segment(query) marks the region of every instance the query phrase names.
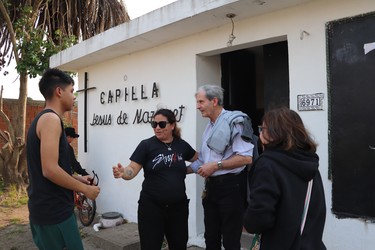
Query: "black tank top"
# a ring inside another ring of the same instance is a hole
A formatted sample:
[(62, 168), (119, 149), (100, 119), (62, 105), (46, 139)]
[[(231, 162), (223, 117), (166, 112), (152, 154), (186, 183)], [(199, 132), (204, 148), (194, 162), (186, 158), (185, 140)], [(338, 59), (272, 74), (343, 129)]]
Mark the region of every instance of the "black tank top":
[[(48, 225), (61, 223), (72, 215), (74, 208), (74, 204), (73, 191), (64, 188), (55, 184), (43, 176), (41, 164), (40, 145), (40, 140), (37, 135), (36, 128), (39, 118), (46, 113), (52, 112), (57, 115), (52, 109), (47, 109), (40, 112), (32, 122), (28, 131), (26, 144), (27, 154), (27, 163), (29, 174), (29, 181), (28, 194), (29, 198), (28, 205), (30, 214), (29, 217), (31, 224)], [(59, 157), (58, 162), (60, 167), (66, 172), (71, 175), (71, 168), (69, 163), (68, 146), (68, 142), (65, 135), (62, 120), (61, 122), (62, 132), (61, 132), (59, 144)]]

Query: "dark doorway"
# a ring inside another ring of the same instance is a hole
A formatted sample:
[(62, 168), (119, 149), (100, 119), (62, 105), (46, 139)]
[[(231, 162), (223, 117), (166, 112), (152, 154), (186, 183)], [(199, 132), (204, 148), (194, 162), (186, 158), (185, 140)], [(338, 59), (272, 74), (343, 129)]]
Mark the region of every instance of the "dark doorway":
[(283, 105), (289, 107), (289, 75), (287, 42), (283, 41), (252, 48), (225, 53), (221, 55), (222, 83), (224, 90), (224, 107), (229, 110), (240, 110), (249, 115), (252, 120), (254, 131), (257, 131), (256, 127), (261, 123), (261, 119), (265, 111), (277, 106)]

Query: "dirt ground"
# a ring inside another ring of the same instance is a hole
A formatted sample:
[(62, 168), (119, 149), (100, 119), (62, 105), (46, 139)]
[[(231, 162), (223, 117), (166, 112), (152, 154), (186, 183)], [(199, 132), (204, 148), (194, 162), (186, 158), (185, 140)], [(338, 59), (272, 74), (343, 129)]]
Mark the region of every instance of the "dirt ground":
[[(33, 243), (30, 229), (29, 224), (28, 216), (29, 216), (27, 205), (17, 208), (12, 208), (0, 206), (0, 250), (36, 250), (38, 249)], [(85, 249), (89, 250), (95, 250), (101, 248), (96, 248), (91, 242), (89, 235), (81, 235), (82, 237)]]
[(32, 250), (37, 249), (32, 240), (31, 234), (28, 222), (28, 210), (26, 205), (18, 208), (12, 208), (0, 206), (0, 250), (19, 250), (28, 249)]

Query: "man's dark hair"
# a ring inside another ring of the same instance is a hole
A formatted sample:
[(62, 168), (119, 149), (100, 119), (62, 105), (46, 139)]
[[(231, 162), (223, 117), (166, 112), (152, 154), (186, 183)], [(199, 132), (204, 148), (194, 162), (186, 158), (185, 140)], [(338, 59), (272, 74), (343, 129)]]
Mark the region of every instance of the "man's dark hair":
[(66, 73), (56, 68), (48, 68), (44, 73), (42, 77), (39, 82), (39, 90), (46, 100), (51, 99), (53, 96), (54, 91), (56, 87), (60, 87), (64, 90), (68, 85), (73, 84), (74, 86), (74, 80)]

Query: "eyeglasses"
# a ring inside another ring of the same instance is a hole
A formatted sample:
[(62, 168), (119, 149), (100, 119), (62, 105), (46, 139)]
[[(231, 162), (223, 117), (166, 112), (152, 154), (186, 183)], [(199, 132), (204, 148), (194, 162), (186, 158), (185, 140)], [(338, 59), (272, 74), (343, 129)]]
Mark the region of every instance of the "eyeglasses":
[(151, 127), (154, 128), (155, 128), (159, 125), (160, 126), (158, 127), (162, 129), (166, 127), (166, 125), (170, 122), (165, 121), (155, 122), (156, 121), (151, 121)]
[(258, 130), (260, 134), (263, 130), (267, 129), (267, 128), (262, 126), (258, 126)]

